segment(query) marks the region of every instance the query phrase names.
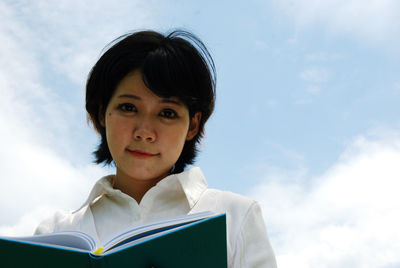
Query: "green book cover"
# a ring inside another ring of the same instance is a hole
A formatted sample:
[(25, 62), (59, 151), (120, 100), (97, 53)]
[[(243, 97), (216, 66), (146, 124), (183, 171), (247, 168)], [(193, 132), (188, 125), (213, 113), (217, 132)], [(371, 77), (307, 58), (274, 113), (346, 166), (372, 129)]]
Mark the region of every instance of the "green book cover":
[(89, 251), (80, 250), (13, 240), (8, 238), (0, 238), (0, 267), (7, 267), (128, 267), (172, 267), (176, 268), (183, 267), (227, 267), (226, 222), (226, 218), (225, 214), (221, 214), (159, 232), (143, 238), (131, 245), (131, 241), (125, 245), (117, 247), (101, 255), (97, 255)]

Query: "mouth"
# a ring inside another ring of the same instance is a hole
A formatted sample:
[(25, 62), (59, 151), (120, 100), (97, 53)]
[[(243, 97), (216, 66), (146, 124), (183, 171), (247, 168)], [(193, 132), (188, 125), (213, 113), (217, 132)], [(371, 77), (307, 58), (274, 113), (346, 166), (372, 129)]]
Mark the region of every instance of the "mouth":
[(130, 153), (132, 155), (138, 158), (142, 158), (144, 159), (153, 157), (158, 155), (159, 154), (154, 154), (147, 152), (139, 150), (132, 150), (126, 149), (126, 151)]

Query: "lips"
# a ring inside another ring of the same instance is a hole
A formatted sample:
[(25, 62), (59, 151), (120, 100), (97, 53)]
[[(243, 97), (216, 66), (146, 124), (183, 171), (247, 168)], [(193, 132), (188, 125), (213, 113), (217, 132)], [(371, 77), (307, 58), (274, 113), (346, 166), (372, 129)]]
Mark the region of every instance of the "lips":
[(127, 149), (128, 152), (132, 155), (138, 158), (150, 158), (158, 155), (159, 154), (154, 154), (140, 150), (133, 150)]

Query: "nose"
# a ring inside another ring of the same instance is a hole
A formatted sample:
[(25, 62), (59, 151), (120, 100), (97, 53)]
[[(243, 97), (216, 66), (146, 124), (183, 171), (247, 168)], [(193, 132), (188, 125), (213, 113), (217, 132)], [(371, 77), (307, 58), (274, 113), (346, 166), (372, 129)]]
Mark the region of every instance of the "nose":
[(141, 141), (154, 142), (156, 139), (156, 133), (150, 121), (150, 120), (143, 118), (140, 122), (136, 122), (138, 123), (135, 128), (134, 130), (133, 137), (136, 141)]

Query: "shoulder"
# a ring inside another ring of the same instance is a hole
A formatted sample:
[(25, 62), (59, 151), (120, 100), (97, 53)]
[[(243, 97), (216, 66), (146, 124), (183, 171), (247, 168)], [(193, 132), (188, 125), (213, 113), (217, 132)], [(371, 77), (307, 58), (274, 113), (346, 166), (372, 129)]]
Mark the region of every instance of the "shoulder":
[[(206, 189), (203, 193), (194, 208), (193, 212), (204, 211), (208, 210), (217, 213), (225, 213), (227, 222), (228, 239), (232, 244), (229, 246), (233, 246), (245, 223), (247, 219), (249, 214), (253, 214), (258, 211), (258, 203), (252, 199), (232, 192), (213, 189)], [(257, 216), (261, 217), (261, 213)]]
[(213, 206), (215, 210), (220, 211), (228, 211), (232, 213), (238, 212), (242, 215), (258, 202), (252, 199), (232, 192), (213, 189), (206, 189), (203, 193), (200, 199), (199, 198), (199, 203), (206, 203), (209, 205)]
[(73, 214), (71, 212), (61, 211), (57, 211), (56, 213), (42, 221), (37, 227), (35, 231), (35, 235), (42, 234), (50, 233), (54, 232), (58, 230), (60, 225), (64, 225), (69, 222), (71, 222), (71, 218), (73, 218)]
[(103, 193), (113, 192), (111, 183), (114, 175), (109, 175), (101, 178), (96, 182), (91, 191), (87, 199), (79, 209), (74, 211), (59, 211), (50, 217), (47, 218), (40, 223), (35, 230), (35, 234), (41, 234), (54, 232), (59, 231), (73, 230), (80, 231), (85, 231), (88, 229), (92, 228), (92, 220), (93, 218), (91, 213), (90, 206), (94, 201), (100, 198)]
[(228, 228), (231, 227), (231, 232), (236, 233), (240, 231), (240, 228), (244, 223), (248, 217), (249, 214), (257, 214), (257, 216), (262, 217), (261, 211), (259, 206), (257, 202), (253, 199), (232, 192), (213, 189), (206, 189), (202, 194), (195, 206), (193, 212), (209, 210), (218, 213), (226, 213), (227, 217)]
[(263, 221), (263, 217), (260, 205), (257, 201), (248, 197), (242, 195), (227, 191), (223, 191), (214, 189), (207, 189), (204, 193), (201, 199), (204, 203), (208, 203), (212, 210), (219, 213), (227, 213), (227, 220), (231, 230), (235, 235), (244, 230), (250, 219), (250, 221), (258, 219), (259, 221)]
[(66, 211), (58, 211), (51, 216), (43, 220), (37, 227), (34, 233), (35, 235), (55, 232), (59, 231), (74, 230), (79, 230), (80, 221), (88, 211), (88, 206), (85, 206), (74, 212)]

